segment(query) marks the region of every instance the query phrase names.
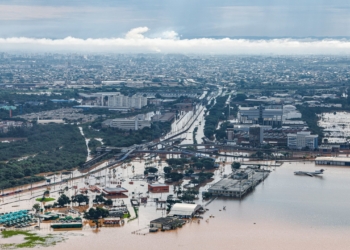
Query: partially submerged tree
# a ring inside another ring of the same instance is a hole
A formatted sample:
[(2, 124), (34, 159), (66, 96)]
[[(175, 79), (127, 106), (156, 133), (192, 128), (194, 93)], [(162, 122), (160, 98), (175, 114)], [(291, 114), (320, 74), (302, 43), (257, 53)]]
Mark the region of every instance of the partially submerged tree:
[(87, 196), (81, 195), (83, 194), (79, 194), (75, 196), (72, 196), (72, 202), (74, 202), (78, 203), (79, 207), (80, 205), (80, 204), (85, 202), (87, 205), (89, 202), (89, 197)]
[(105, 218), (109, 216), (109, 211), (105, 209), (98, 207), (96, 209), (92, 208), (90, 208), (88, 212), (84, 212), (84, 218), (90, 220), (94, 221), (94, 224), (95, 222), (97, 229), (99, 225), (98, 220), (102, 218)]

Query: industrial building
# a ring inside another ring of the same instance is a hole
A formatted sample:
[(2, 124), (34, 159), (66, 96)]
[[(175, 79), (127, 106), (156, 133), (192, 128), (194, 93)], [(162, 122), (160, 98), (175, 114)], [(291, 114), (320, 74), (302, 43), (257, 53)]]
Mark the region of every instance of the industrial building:
[(295, 106), (291, 105), (285, 105), (278, 108), (273, 107), (267, 108), (261, 105), (260, 106), (248, 107), (240, 107), (237, 114), (237, 118), (240, 123), (245, 123), (250, 121), (256, 124), (265, 125), (270, 125), (274, 127), (281, 127), (283, 121), (290, 119), (301, 119), (301, 113), (297, 110)]
[[(237, 118), (239, 122), (243, 122), (243, 123), (249, 120), (262, 119), (267, 119), (269, 118), (273, 120), (277, 120), (282, 121), (283, 113), (283, 109), (267, 109), (264, 107), (260, 105), (261, 106), (249, 107), (239, 107), (238, 113), (237, 114)], [(260, 121), (259, 124), (262, 124), (263, 121)]]
[(295, 134), (288, 134), (287, 137), (287, 146), (292, 149), (299, 149), (299, 150), (307, 147), (310, 149), (317, 149), (318, 147), (318, 135), (311, 135), (311, 132), (307, 131), (300, 131), (302, 132), (298, 132)]

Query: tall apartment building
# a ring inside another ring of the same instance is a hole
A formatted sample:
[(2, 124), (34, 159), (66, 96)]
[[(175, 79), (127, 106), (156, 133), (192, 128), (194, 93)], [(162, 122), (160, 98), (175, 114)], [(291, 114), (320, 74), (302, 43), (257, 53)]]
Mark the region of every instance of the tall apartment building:
[(303, 132), (298, 132), (295, 134), (288, 134), (287, 137), (287, 146), (292, 149), (302, 149), (306, 147), (307, 147), (310, 149), (314, 149), (318, 148), (318, 135), (311, 135), (311, 132), (307, 131), (301, 131)]

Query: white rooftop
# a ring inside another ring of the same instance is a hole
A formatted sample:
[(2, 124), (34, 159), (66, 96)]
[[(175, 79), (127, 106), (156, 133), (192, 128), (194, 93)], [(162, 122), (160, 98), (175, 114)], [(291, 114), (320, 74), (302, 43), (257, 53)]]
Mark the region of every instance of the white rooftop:
[(350, 162), (350, 157), (317, 157), (316, 156), (315, 161), (329, 161), (344, 162)]
[(201, 207), (201, 205), (195, 204), (177, 203), (175, 204), (174, 204), (169, 213), (169, 216), (179, 215), (182, 216), (190, 216)]

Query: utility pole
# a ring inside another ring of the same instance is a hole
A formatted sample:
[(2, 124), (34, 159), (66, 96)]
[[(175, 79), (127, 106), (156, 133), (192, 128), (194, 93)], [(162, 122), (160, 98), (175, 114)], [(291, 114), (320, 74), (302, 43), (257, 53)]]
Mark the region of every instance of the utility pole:
[(240, 179), (240, 201), (241, 199), (242, 186), (241, 183), (242, 179)]

